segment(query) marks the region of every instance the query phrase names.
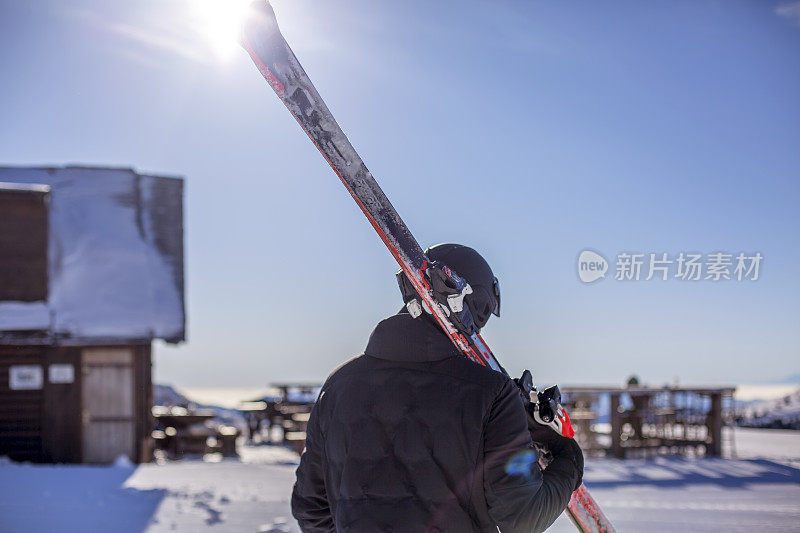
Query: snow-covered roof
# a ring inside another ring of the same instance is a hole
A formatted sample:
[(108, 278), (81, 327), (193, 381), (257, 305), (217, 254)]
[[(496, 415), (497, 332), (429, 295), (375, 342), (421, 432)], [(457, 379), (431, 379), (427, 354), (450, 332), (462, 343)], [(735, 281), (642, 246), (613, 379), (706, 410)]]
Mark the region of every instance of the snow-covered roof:
[(142, 341), (160, 338), (170, 342), (185, 340), (183, 257), (183, 182), (181, 178), (144, 175), (128, 169), (73, 167), (40, 168), (0, 167), (0, 181), (3, 187), (49, 192), (48, 221), (48, 296), (45, 302), (0, 302), (0, 342), (57, 342), (62, 343)]
[(14, 183), (0, 181), (0, 190), (27, 191), (31, 191), (43, 193), (47, 193), (50, 189), (48, 185), (38, 184)]

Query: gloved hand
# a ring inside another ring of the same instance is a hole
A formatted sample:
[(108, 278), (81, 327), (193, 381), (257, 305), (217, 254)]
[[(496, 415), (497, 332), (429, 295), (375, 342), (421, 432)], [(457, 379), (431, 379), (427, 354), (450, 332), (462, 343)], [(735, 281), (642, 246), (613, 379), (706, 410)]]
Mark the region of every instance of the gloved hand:
[(554, 385), (538, 392), (534, 387), (531, 373), (526, 369), (520, 378), (514, 379), (520, 391), (528, 416), (528, 427), (532, 441), (539, 450), (544, 450), (553, 456), (553, 460), (562, 459), (559, 463), (571, 470), (562, 460), (567, 460), (578, 474), (574, 490), (581, 486), (584, 466), (583, 452), (573, 438), (575, 433), (568, 415), (561, 404), (561, 395), (558, 387)]
[(576, 490), (581, 486), (584, 468), (584, 460), (582, 450), (574, 438), (569, 438), (559, 434), (550, 425), (543, 425), (537, 422), (529, 412), (528, 423), (531, 439), (537, 447), (543, 448), (552, 454), (554, 460), (563, 458), (569, 460), (577, 472), (577, 478), (573, 490)]
[(550, 425), (544, 425), (535, 420), (533, 416), (529, 412), (528, 421), (528, 428), (531, 435), (531, 440), (535, 443), (548, 450), (554, 456), (560, 455), (568, 446), (573, 439), (560, 434)]

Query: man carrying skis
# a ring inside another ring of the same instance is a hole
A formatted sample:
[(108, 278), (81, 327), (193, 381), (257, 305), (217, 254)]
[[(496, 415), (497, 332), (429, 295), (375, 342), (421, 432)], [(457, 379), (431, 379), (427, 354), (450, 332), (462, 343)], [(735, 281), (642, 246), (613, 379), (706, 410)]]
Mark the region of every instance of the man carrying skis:
[[(518, 531), (527, 533), (544, 530), (565, 510), (572, 492), (580, 486), (583, 470), (583, 455), (575, 441), (533, 421), (527, 414), (519, 386), (505, 375), (475, 363), (462, 356), (436, 322), (410, 303), (397, 314), (378, 323), (363, 354), (338, 367), (327, 379), (309, 420), (305, 453), (301, 459), (292, 496), (292, 512), (304, 532), (360, 531), (368, 532), (467, 531)], [(478, 328), (483, 328), (492, 313), (499, 315), (500, 295), (497, 280), (485, 260), (470, 247), (445, 243), (425, 251), (430, 261), (440, 261), (466, 280), (473, 290), (463, 298)], [(548, 449), (553, 458), (545, 470), (541, 470), (532, 441)]]

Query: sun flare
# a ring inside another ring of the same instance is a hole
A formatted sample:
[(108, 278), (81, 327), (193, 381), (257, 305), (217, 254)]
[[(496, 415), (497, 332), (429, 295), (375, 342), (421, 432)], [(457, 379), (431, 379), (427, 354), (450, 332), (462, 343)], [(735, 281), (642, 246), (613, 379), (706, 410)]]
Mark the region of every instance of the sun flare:
[(252, 0), (197, 0), (193, 2), (199, 31), (204, 37), (217, 55), (224, 59), (230, 58), (237, 50), (239, 46), (239, 38), (242, 25), (247, 15)]

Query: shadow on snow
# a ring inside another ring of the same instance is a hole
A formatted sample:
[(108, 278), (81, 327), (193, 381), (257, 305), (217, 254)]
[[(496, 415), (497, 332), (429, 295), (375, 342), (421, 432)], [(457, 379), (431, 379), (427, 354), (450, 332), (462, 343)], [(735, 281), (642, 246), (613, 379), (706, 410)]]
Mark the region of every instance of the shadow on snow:
[(167, 491), (159, 489), (146, 490), (124, 487), (124, 483), (136, 471), (136, 467), (56, 466), (4, 464), (0, 468), (0, 530), (11, 532), (46, 531), (72, 532), (85, 531), (112, 531), (120, 533), (139, 533), (145, 530)]
[(651, 460), (602, 460), (594, 463), (587, 462), (586, 474), (587, 484), (590, 488), (611, 488), (623, 486), (629, 487), (639, 485), (666, 488), (685, 487), (691, 485), (715, 485), (727, 488), (742, 488), (754, 484), (800, 484), (800, 471), (796, 468), (764, 459), (739, 460), (735, 459), (689, 459), (670, 457)]

